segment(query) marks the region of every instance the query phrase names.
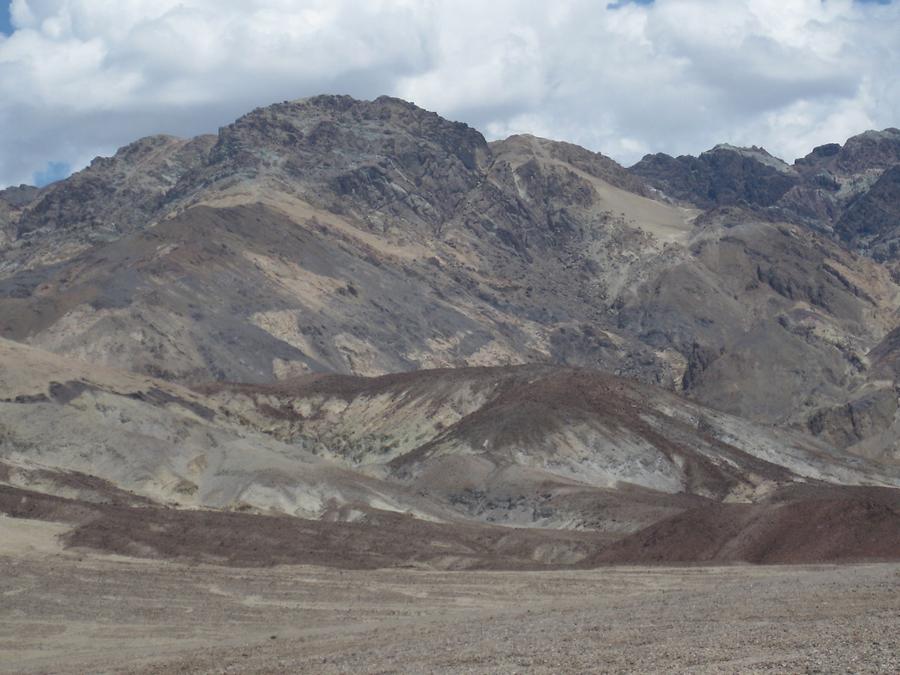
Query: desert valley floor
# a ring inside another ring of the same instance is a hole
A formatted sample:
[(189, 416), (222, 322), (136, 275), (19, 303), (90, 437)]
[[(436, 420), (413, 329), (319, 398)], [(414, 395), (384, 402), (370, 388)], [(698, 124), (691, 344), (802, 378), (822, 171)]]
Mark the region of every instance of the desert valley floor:
[(0, 671), (28, 673), (327, 673), (666, 672), (725, 673), (770, 672), (821, 673), (885, 673), (900, 670), (900, 564), (651, 567), (619, 566), (588, 570), (514, 571), (438, 571), (422, 569), (343, 570), (316, 566), (280, 566), (250, 569), (138, 559), (61, 548), (57, 537), (66, 526), (0, 516), (0, 533), (5, 543), (0, 563)]

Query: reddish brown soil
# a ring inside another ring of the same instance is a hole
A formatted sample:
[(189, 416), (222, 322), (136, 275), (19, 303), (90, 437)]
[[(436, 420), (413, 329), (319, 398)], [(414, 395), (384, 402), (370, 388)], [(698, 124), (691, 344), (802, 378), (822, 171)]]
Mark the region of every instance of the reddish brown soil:
[(447, 568), (530, 569), (571, 566), (586, 567), (614, 563), (715, 563), (732, 562), (777, 563), (843, 562), (867, 560), (900, 560), (900, 491), (874, 488), (809, 488), (777, 494), (771, 502), (760, 504), (715, 504), (690, 508), (618, 541), (594, 532), (505, 528), (472, 524), (436, 524), (399, 514), (368, 510), (363, 522), (313, 521), (284, 516), (130, 506), (122, 503), (86, 503), (0, 485), (0, 511), (14, 517), (66, 522), (75, 526), (65, 539), (66, 545), (139, 557), (181, 560), (250, 567), (284, 564), (311, 564), (345, 568), (368, 569), (418, 564)]
[(845, 562), (877, 559), (900, 560), (900, 490), (873, 488), (806, 488), (779, 493), (771, 502), (762, 504), (714, 504), (685, 511), (642, 530), (608, 547), (592, 560), (597, 563), (746, 562), (763, 563)]
[[(363, 522), (333, 522), (276, 515), (270, 516), (232, 512), (181, 510), (158, 507), (131, 507), (119, 504), (91, 504), (8, 487), (0, 486), (0, 511), (14, 517), (74, 523), (75, 527), (65, 538), (66, 545), (138, 557), (171, 559), (250, 567), (280, 564), (309, 564), (356, 569), (369, 569), (415, 564), (455, 568), (537, 569), (562, 566), (590, 555), (610, 541), (609, 537), (591, 532), (516, 529), (466, 524), (437, 524), (394, 513), (369, 510)], [(562, 552), (559, 557), (544, 552), (548, 547)]]

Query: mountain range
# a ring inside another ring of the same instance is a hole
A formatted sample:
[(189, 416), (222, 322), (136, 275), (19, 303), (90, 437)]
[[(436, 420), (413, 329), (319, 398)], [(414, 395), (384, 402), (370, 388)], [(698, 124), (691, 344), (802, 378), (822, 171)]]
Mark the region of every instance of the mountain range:
[[(138, 555), (188, 557), (237, 563), (330, 560), (362, 566), (414, 561), (443, 566), (537, 566), (625, 561), (718, 560), (787, 561), (900, 557), (900, 418), (896, 385), (900, 358), (900, 130), (869, 131), (786, 164), (761, 148), (720, 145), (696, 157), (649, 155), (630, 168), (573, 144), (520, 135), (489, 143), (478, 131), (400, 100), (320, 96), (256, 109), (214, 134), (188, 139), (158, 136), (141, 139), (57, 183), (0, 190), (0, 506), (9, 513), (71, 522), (70, 544)], [(260, 533), (253, 555), (224, 554), (217, 542), (196, 533)], [(833, 527), (813, 536), (808, 525), (820, 521)], [(396, 538), (391, 548), (372, 543), (387, 533)], [(278, 538), (279, 527), (294, 533), (290, 547)]]

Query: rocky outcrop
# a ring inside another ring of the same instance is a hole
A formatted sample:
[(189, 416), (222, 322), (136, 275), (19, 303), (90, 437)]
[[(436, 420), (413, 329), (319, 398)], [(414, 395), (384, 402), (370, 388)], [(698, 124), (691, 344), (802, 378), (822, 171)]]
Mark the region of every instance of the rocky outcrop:
[(855, 248), (860, 248), (880, 260), (896, 259), (900, 250), (900, 162), (884, 172), (868, 190), (856, 196), (848, 205), (834, 227), (836, 234)]
[(892, 389), (880, 389), (868, 393), (841, 406), (818, 412), (810, 418), (808, 423), (809, 429), (814, 435), (823, 438), (836, 447), (845, 449), (888, 429), (893, 424), (898, 408), (897, 393)]
[(706, 208), (741, 205), (770, 220), (784, 220), (803, 224), (818, 231), (834, 234), (855, 248), (882, 260), (894, 257), (898, 249), (891, 249), (892, 237), (876, 242), (871, 232), (891, 227), (894, 222), (891, 206), (897, 199), (890, 186), (895, 182), (891, 170), (900, 165), (900, 129), (889, 128), (882, 131), (868, 131), (848, 139), (844, 145), (833, 143), (817, 147), (806, 156), (789, 165), (760, 148), (738, 148), (721, 144), (697, 157), (683, 156), (676, 158), (661, 154), (646, 156), (629, 170), (670, 197)]
[(800, 181), (796, 171), (761, 148), (740, 148), (728, 145), (719, 145), (697, 157), (685, 156), (673, 157), (663, 154), (648, 155), (629, 169), (632, 173), (643, 178), (646, 182), (670, 197), (706, 208), (740, 205), (755, 207), (771, 207)]
[(24, 185), (13, 186), (0, 191), (0, 202), (5, 203), (9, 208), (18, 209), (28, 205), (37, 197), (40, 191), (36, 186)]
[(794, 166), (797, 170), (807, 174), (819, 175), (826, 173), (838, 179), (846, 179), (875, 171), (879, 172), (900, 163), (900, 129), (888, 128), (881, 131), (870, 130), (849, 138), (843, 146), (833, 143), (817, 147), (805, 157), (797, 159)]
[(188, 140), (165, 136), (154, 136), (139, 140), (121, 149), (111, 158), (95, 158), (89, 167), (32, 195), (18, 222), (17, 233), (20, 238), (36, 232), (73, 231), (87, 235), (111, 239), (149, 224), (166, 209), (166, 194), (177, 182), (180, 177), (203, 162), (212, 142), (212, 136), (202, 136)]

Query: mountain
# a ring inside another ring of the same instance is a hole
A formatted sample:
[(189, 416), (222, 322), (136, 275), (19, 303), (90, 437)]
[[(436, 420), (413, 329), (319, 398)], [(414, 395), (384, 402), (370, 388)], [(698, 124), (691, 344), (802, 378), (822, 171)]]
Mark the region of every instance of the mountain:
[(861, 193), (852, 199), (836, 224), (835, 231), (852, 246), (864, 249), (880, 260), (895, 260), (900, 249), (900, 179), (900, 163), (885, 170), (867, 191)]
[(663, 153), (648, 155), (630, 168), (631, 172), (671, 198), (691, 203), (706, 209), (721, 206), (745, 205), (767, 207), (775, 205), (791, 189), (801, 181), (796, 170), (759, 147), (744, 148), (721, 144), (697, 157), (687, 156), (672, 157)]
[[(790, 165), (759, 147), (744, 148), (721, 144), (697, 157), (687, 156), (672, 157), (664, 154), (648, 155), (628, 170), (668, 197), (707, 209), (726, 206), (739, 206), (750, 209), (764, 218), (800, 223), (822, 232), (833, 233), (844, 242), (883, 259), (890, 246), (871, 246), (867, 238), (874, 228), (882, 229), (894, 223), (889, 214), (881, 214), (877, 203), (889, 198), (891, 177), (900, 163), (900, 129), (890, 128), (881, 131), (868, 131), (848, 139), (844, 145), (833, 143), (820, 146)], [(869, 223), (873, 216), (880, 224)]]
[[(320, 97), (256, 110), (213, 136), (186, 141), (147, 138), (40, 192), (14, 213), (16, 239), (0, 253), (0, 333), (64, 355), (184, 382), (216, 379), (263, 383), (309, 371), (372, 375), (423, 368), (543, 362), (597, 368), (674, 389), (758, 421), (800, 422), (815, 408), (844, 402), (846, 392), (866, 380), (866, 353), (894, 327), (898, 288), (887, 270), (807, 227), (771, 222), (745, 210), (703, 212), (658, 199), (652, 187), (604, 156), (566, 144), (522, 136), (489, 144), (474, 130), (397, 100), (355, 101), (346, 97)], [(77, 203), (66, 221), (58, 204)], [(757, 162), (763, 151), (753, 151), (741, 161)]]
[[(427, 547), (400, 555), (447, 563), (477, 539), (479, 566), (499, 555), (498, 524), (557, 532), (559, 556), (535, 553), (545, 541), (527, 534), (503, 566), (600, 560), (610, 545), (673, 518), (673, 533), (715, 504), (744, 504), (715, 511), (723, 537), (767, 541), (772, 513), (819, 513), (809, 500), (826, 500), (832, 510), (898, 487), (896, 356), (900, 288), (892, 257), (900, 131), (868, 132), (788, 165), (761, 149), (721, 145), (697, 158), (649, 156), (630, 169), (575, 145), (522, 135), (490, 143), (477, 131), (400, 100), (321, 96), (259, 108), (213, 134), (190, 139), (146, 137), (48, 187), (0, 191), (0, 452), (7, 489), (80, 504), (115, 531), (127, 551), (165, 544), (129, 539), (136, 508), (198, 527), (193, 511), (263, 518), (273, 516), (398, 528), (460, 528), (446, 557)], [(853, 512), (847, 527), (877, 532), (896, 515), (892, 499), (877, 497), (887, 510)], [(852, 547), (837, 543), (828, 555), (849, 557)], [(754, 558), (757, 548), (736, 547), (738, 559)], [(65, 508), (53, 500), (39, 502), (54, 514)], [(820, 556), (812, 544), (795, 556)], [(624, 543), (615, 555), (635, 557)]]

